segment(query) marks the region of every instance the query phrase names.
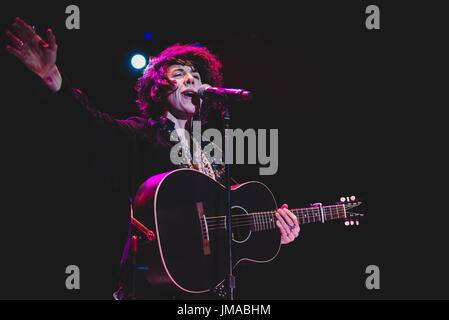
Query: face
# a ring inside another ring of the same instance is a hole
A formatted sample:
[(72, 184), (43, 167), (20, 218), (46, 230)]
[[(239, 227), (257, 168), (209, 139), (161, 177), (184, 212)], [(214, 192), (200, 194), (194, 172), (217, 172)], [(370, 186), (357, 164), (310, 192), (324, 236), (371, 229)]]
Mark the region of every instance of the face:
[(202, 85), (200, 74), (191, 66), (181, 65), (170, 65), (167, 71), (168, 79), (176, 82), (176, 88), (170, 92), (167, 98), (168, 105), (167, 106), (168, 111), (178, 118), (185, 119), (192, 117), (198, 107), (200, 106), (201, 100), (196, 94), (197, 89)]

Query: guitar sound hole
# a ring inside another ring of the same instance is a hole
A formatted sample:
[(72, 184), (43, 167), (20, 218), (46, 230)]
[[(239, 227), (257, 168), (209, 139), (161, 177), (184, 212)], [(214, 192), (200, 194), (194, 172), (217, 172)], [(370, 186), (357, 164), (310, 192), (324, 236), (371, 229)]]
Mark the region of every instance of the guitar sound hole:
[(239, 243), (243, 243), (247, 241), (251, 235), (251, 224), (250, 217), (245, 209), (239, 206), (234, 206), (231, 208), (232, 220), (232, 232), (233, 238), (232, 236), (233, 241)]

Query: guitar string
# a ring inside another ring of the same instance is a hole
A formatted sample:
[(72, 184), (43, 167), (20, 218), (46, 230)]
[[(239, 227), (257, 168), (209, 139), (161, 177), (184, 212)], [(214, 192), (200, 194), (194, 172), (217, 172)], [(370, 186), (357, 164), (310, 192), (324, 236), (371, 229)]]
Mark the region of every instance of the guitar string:
[[(266, 217), (249, 216), (236, 218), (232, 217), (232, 222), (247, 221), (254, 221), (255, 224), (259, 224), (272, 222), (274, 219), (275, 215), (274, 214), (270, 217), (264, 216)], [(321, 215), (313, 214), (315, 215), (305, 215), (297, 217), (297, 219), (300, 219), (307, 220), (319, 218), (321, 221)], [(212, 225), (215, 223), (221, 223), (225, 221), (225, 218), (216, 218), (212, 220), (208, 218), (208, 225)], [(332, 219), (332, 218), (342, 216), (342, 214), (340, 213), (337, 213), (333, 214), (324, 214), (325, 218)]]
[[(232, 226), (235, 227), (240, 227), (251, 226), (255, 227), (251, 230), (254, 231), (259, 231), (270, 230), (275, 228), (275, 224), (271, 223), (267, 226), (257, 226), (257, 227), (252, 223), (248, 223), (246, 224), (241, 224)], [(208, 230), (211, 231), (222, 230), (226, 230), (226, 226), (223, 224), (222, 225), (210, 226), (208, 226)], [(313, 223), (320, 222), (320, 220), (316, 220), (318, 221), (309, 221), (300, 223), (301, 225), (309, 223)], [(343, 217), (339, 218), (338, 219), (342, 219)], [(337, 218), (334, 218), (335, 221)]]
[[(247, 216), (246, 219), (240, 219), (238, 222), (240, 223), (234, 223), (234, 227), (250, 226), (254, 226), (255, 231), (268, 230), (275, 227), (276, 222), (274, 220), (255, 223), (251, 217)], [(218, 230), (225, 229), (225, 220), (221, 221), (216, 221), (213, 223), (208, 223), (208, 230)], [(307, 218), (308, 222), (304, 217), (300, 218), (304, 221), (299, 221), (300, 224), (312, 223), (321, 221), (321, 216), (315, 215)], [(325, 215), (328, 221), (331, 220), (341, 219), (345, 217), (344, 215), (342, 216), (338, 215), (334, 217), (334, 215), (330, 216), (329, 215)], [(311, 221), (309, 220), (314, 219)]]
[[(272, 221), (267, 227), (267, 225), (263, 226), (255, 226), (254, 225), (254, 223), (250, 223), (244, 224), (233, 225), (233, 227), (240, 227), (249, 226), (254, 226), (254, 227), (255, 228), (251, 230), (254, 231), (259, 231), (270, 230), (275, 228), (275, 226)], [(227, 228), (226, 227), (223, 223), (222, 225), (210, 226), (208, 224), (208, 231), (224, 230)], [(319, 222), (322, 220), (318, 220), (314, 221), (309, 221), (301, 223), (299, 224), (303, 224)], [(338, 219), (342, 219), (343, 217), (339, 218)], [(335, 220), (338, 218), (336, 218), (332, 219)]]
[[(259, 217), (255, 216), (257, 215), (251, 216), (244, 215), (246, 216), (235, 218), (237, 217), (232, 217), (232, 222), (244, 222), (253, 221), (254, 224), (261, 224), (272, 223), (274, 220), (274, 214), (270, 217), (260, 215)], [(215, 217), (213, 218), (207, 218), (208, 226), (213, 226), (216, 224), (221, 224), (225, 223), (225, 218), (219, 217)], [(302, 215), (296, 218), (304, 220), (319, 219), (321, 222), (321, 214), (308, 214), (306, 215)], [(338, 213), (337, 212), (333, 214), (326, 214), (324, 215), (327, 220), (330, 220), (337, 217), (345, 217)]]
[[(268, 211), (266, 212), (258, 212), (246, 214), (234, 215), (232, 217), (232, 221), (246, 220), (250, 219), (255, 220), (259, 220), (255, 223), (269, 223), (270, 221), (277, 212), (278, 211)], [(312, 218), (317, 217), (321, 218), (321, 212), (307, 212), (309, 213), (297, 212), (299, 211), (310, 210), (308, 209), (293, 209), (290, 211), (294, 212), (295, 216), (298, 218), (308, 219)], [(331, 218), (335, 215), (339, 216), (341, 213), (341, 208), (336, 208), (337, 212), (333, 212), (333, 210), (325, 210), (324, 215)], [(219, 216), (215, 217), (207, 217), (208, 222), (211, 224), (216, 221), (220, 221), (225, 219), (225, 216)]]
[[(269, 222), (275, 215), (275, 211), (271, 211), (273, 212), (268, 212), (263, 214), (257, 213), (246, 214), (238, 215), (233, 215), (232, 218), (233, 221), (246, 220), (251, 219), (255, 220), (257, 219), (261, 221), (256, 223), (260, 223)], [(308, 219), (316, 217), (321, 217), (321, 213), (315, 213), (303, 213), (295, 214), (298, 218)], [(207, 220), (212, 223), (216, 221), (220, 221), (226, 218), (223, 216), (216, 217), (208, 217)], [(335, 215), (339, 215), (342, 213), (337, 211), (338, 212), (325, 212), (324, 215), (331, 218)]]
[[(309, 217), (310, 216), (321, 216), (321, 210), (320, 212), (318, 207), (316, 212), (312, 212), (316, 209), (314, 208), (306, 208), (302, 209), (291, 209), (290, 211), (296, 215), (299, 219), (298, 215), (303, 216)], [(261, 216), (274, 215), (278, 212), (276, 211), (267, 211), (263, 212), (255, 212), (247, 214), (244, 214), (232, 215), (232, 220), (235, 220), (237, 218), (242, 218), (240, 217), (249, 218), (253, 216), (253, 217), (258, 215)], [(341, 211), (342, 207), (338, 207), (336, 206), (333, 208), (337, 210), (337, 212), (334, 212), (331, 208), (327, 207), (324, 208), (324, 214), (326, 215), (330, 215), (339, 214), (338, 210), (339, 211)], [(216, 217), (207, 217), (206, 219), (210, 221), (210, 220), (215, 219), (223, 219), (226, 217), (224, 216), (218, 216)], [(299, 211), (312, 211), (304, 213)]]
[[(271, 211), (257, 212), (246, 214), (232, 215), (233, 227), (254, 226), (253, 230), (256, 231), (268, 230), (275, 227), (277, 219), (274, 221), (273, 216), (278, 212), (276, 211)], [(294, 213), (297, 218), (303, 221), (297, 221), (301, 224), (312, 223), (321, 221), (321, 211), (319, 207), (313, 207), (309, 208), (304, 208), (290, 209), (291, 212)], [(332, 220), (345, 218), (345, 209), (350, 209), (356, 206), (349, 206), (343, 204), (333, 205), (323, 207), (324, 215), (325, 220)], [(225, 229), (225, 223), (226, 221), (224, 216), (219, 216), (217, 217), (210, 217), (206, 218), (207, 222), (207, 226), (209, 230), (221, 230)], [(340, 214), (343, 208), (343, 215)]]

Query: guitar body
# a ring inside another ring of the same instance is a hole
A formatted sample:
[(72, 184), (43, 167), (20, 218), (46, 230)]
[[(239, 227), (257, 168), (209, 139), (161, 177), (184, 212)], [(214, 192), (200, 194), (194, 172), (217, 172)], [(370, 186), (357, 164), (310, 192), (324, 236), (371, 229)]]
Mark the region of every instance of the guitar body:
[[(149, 269), (146, 273), (147, 280), (153, 285), (175, 286), (182, 290), (192, 293), (206, 292), (218, 285), (225, 279), (228, 272), (226, 220), (227, 205), (227, 192), (225, 187), (202, 173), (191, 169), (180, 169), (154, 176), (149, 179), (140, 186), (133, 203), (133, 218), (155, 233), (155, 240), (138, 250)], [(249, 182), (232, 187), (231, 196), (233, 262), (234, 267), (242, 261), (263, 263), (275, 259), (280, 249), (280, 233), (277, 229), (255, 231), (245, 218), (250, 212), (260, 212), (277, 210), (277, 204), (271, 192), (264, 184), (257, 182)]]

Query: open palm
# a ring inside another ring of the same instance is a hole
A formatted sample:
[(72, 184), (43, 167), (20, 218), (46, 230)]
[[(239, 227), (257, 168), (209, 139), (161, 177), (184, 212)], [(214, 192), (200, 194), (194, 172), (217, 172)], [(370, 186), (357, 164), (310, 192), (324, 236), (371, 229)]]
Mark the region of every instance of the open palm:
[(46, 42), (35, 32), (33, 28), (21, 19), (17, 17), (12, 25), (16, 35), (9, 31), (6, 32), (11, 44), (6, 47), (7, 51), (18, 58), (27, 68), (38, 75), (42, 78), (48, 77), (54, 69), (56, 65), (57, 49), (56, 39), (51, 29), (47, 29)]

